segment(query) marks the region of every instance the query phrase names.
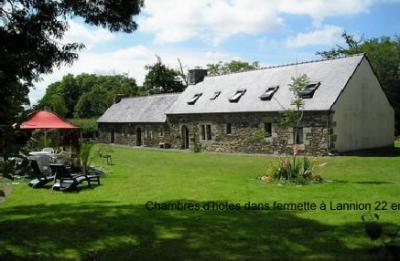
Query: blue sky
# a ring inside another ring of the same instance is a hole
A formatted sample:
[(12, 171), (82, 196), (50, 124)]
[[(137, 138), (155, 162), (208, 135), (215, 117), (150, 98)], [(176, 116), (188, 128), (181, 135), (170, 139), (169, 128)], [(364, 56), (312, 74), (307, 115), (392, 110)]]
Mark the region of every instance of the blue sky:
[(42, 76), (43, 80), (37, 83), (35, 89), (29, 93), (32, 104), (42, 97), (48, 84), (61, 79), (67, 73), (78, 74), (84, 72), (102, 74), (114, 74), (125, 73), (134, 78), (141, 84), (146, 73), (144, 66), (156, 62), (156, 55), (160, 56), (163, 62), (174, 68), (178, 67), (177, 57), (181, 60), (185, 69), (197, 66), (204, 66), (208, 63), (238, 59), (246, 61), (258, 61), (263, 65), (272, 65), (316, 59), (315, 51), (326, 50), (343, 43), (340, 35), (344, 31), (366, 39), (373, 37), (400, 35), (400, 0), (329, 0), (325, 1), (315, 0), (145, 0), (145, 7), (140, 15), (134, 19), (139, 23), (139, 29), (132, 34), (118, 33), (111, 33), (104, 29), (87, 26), (78, 19), (70, 20), (70, 28), (62, 42), (83, 42), (87, 47), (80, 53), (80, 57), (72, 66), (56, 68), (52, 74)]

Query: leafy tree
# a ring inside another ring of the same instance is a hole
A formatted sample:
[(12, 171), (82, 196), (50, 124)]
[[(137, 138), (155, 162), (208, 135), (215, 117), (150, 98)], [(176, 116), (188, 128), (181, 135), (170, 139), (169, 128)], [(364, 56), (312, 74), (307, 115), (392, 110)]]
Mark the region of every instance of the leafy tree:
[(75, 112), (74, 116), (78, 118), (86, 118), (97, 117), (104, 113), (107, 108), (111, 105), (113, 100), (113, 96), (108, 93), (107, 90), (99, 86), (95, 86), (91, 91), (83, 94), (79, 99), (75, 107)]
[(222, 61), (217, 62), (219, 63), (211, 64), (207, 64), (208, 75), (220, 75), (237, 72), (246, 71), (255, 69), (259, 68), (259, 63), (256, 61), (252, 63), (245, 62), (238, 60), (231, 60), (233, 61), (223, 63)]
[(64, 98), (60, 95), (56, 93), (48, 96), (47, 95), (45, 100), (42, 99), (41, 102), (42, 106), (46, 109), (56, 113), (60, 116), (63, 117), (65, 117), (68, 111), (68, 110), (65, 103)]
[(144, 90), (150, 93), (163, 93), (180, 92), (184, 90), (185, 86), (179, 78), (181, 74), (177, 71), (168, 67), (162, 63), (160, 58), (158, 62), (152, 65), (148, 65), (145, 67), (148, 72), (145, 78), (143, 85)]
[(0, 87), (0, 122), (1, 126), (0, 133), (0, 141), (3, 157), (6, 153), (5, 139), (14, 132), (10, 126), (18, 120), (18, 116), (23, 110), (23, 105), (29, 104), (27, 97), (29, 89), (33, 85), (33, 81), (38, 80), (41, 74), (51, 72), (54, 66), (58, 66), (64, 63), (71, 64), (78, 56), (75, 51), (83, 48), (83, 44), (75, 43), (62, 44), (60, 41), (68, 27), (67, 19), (71, 17), (82, 17), (85, 22), (92, 25), (106, 27), (111, 31), (133, 32), (138, 26), (132, 18), (139, 13), (143, 5), (143, 0), (90, 1), (66, 0), (55, 1), (17, 0), (0, 0)]
[(291, 109), (287, 109), (283, 112), (281, 125), (288, 127), (294, 127), (294, 142), (296, 146), (297, 133), (304, 115), (304, 100), (300, 94), (305, 90), (309, 83), (309, 77), (305, 74), (296, 77), (292, 77), (289, 85), (290, 89), (294, 96), (290, 103), (295, 106), (295, 110)]
[[(130, 78), (125, 75), (99, 76), (101, 75), (89, 74), (84, 73), (76, 76), (69, 74), (64, 76), (62, 80), (49, 85), (43, 98), (38, 103), (37, 108), (45, 108), (53, 110), (61, 115), (69, 118), (76, 117), (97, 117), (100, 115), (111, 105), (116, 94), (121, 94), (129, 96), (133, 96), (138, 94), (139, 90), (134, 79)], [(62, 103), (63, 101), (66, 112), (62, 113), (63, 109)]]
[(299, 148), (297, 143), (298, 131), (304, 116), (304, 100), (301, 94), (306, 88), (309, 84), (310, 80), (306, 74), (302, 74), (296, 77), (291, 77), (291, 82), (289, 85), (291, 93), (292, 91), (293, 97), (291, 103), (296, 109), (292, 109), (286, 108), (282, 114), (282, 119), (281, 123), (282, 127), (292, 127), (294, 131), (293, 148), (293, 154), (292, 161), (288, 158), (278, 164), (277, 171), (273, 175), (280, 179), (292, 180), (300, 177), (304, 179), (310, 178), (312, 173), (311, 169), (311, 162), (307, 157), (303, 157), (303, 163), (300, 161), (296, 161), (297, 156), (299, 152)]
[(69, 75), (64, 76), (61, 83), (61, 94), (65, 101), (65, 102), (67, 109), (67, 113), (66, 117), (70, 118), (71, 117), (73, 116), (74, 106), (75, 108), (76, 103), (79, 98), (83, 93), (84, 89), (79, 86), (76, 80), (72, 74), (67, 74)]
[(76, 126), (78, 126), (83, 137), (86, 138), (94, 138), (96, 137), (97, 127), (97, 118), (83, 118), (85, 119), (77, 118), (72, 118), (74, 119), (69, 119), (70, 122)]
[(324, 58), (332, 58), (340, 56), (349, 55), (360, 53), (366, 53), (376, 74), (378, 79), (382, 86), (392, 106), (394, 106), (396, 118), (396, 134), (400, 135), (400, 36), (393, 38), (388, 37), (374, 38), (366, 40), (357, 40), (351, 35), (350, 35), (345, 32), (342, 35), (346, 42), (346, 46), (339, 46), (328, 51), (316, 52)]

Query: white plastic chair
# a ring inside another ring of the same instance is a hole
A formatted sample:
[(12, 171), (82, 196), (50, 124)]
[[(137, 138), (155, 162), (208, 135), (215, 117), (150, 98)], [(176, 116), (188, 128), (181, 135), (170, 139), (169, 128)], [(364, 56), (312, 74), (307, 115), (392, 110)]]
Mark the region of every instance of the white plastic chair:
[(55, 152), (53, 148), (49, 147), (45, 148), (43, 148), (42, 151), (45, 152), (52, 154), (56, 153)]

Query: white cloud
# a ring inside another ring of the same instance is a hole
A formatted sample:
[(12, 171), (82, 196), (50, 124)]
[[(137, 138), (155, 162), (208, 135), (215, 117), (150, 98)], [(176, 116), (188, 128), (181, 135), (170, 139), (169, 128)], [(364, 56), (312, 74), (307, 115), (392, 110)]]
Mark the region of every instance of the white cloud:
[(373, 5), (376, 0), (311, 0), (276, 0), (276, 6), (279, 12), (290, 14), (299, 15), (304, 15), (309, 16), (313, 19), (315, 23), (321, 23), (326, 17), (341, 16), (352, 15), (368, 11), (369, 7)]
[(69, 43), (76, 42), (85, 44), (87, 50), (92, 49), (95, 45), (113, 40), (116, 37), (111, 32), (105, 29), (92, 27), (88, 27), (80, 23), (71, 20), (67, 23), (69, 24), (69, 28), (61, 42), (64, 44)]
[(271, 5), (268, 1), (260, 0), (237, 0), (233, 1), (221, 0), (198, 0), (194, 1), (180, 0), (172, 0), (164, 1), (148, 0), (144, 9), (145, 17), (138, 22), (141, 30), (154, 33), (156, 41), (162, 43), (171, 42), (179, 42), (195, 38), (203, 40), (210, 41), (215, 44), (233, 35), (242, 33), (253, 34), (275, 30), (281, 26), (282, 21), (270, 7)]
[(201, 66), (205, 67), (206, 64), (216, 62), (221, 60), (226, 61), (240, 58), (228, 53), (215, 51), (179, 50), (167, 50), (163, 49), (157, 50), (152, 50), (145, 46), (141, 45), (137, 45), (130, 48), (122, 49), (116, 51), (103, 53), (89, 52), (84, 52), (80, 54), (79, 59), (71, 67), (67, 66), (57, 69), (51, 74), (42, 76), (43, 80), (36, 84), (36, 89), (32, 90), (29, 95), (32, 105), (43, 96), (48, 85), (53, 82), (61, 80), (63, 76), (69, 73), (74, 74), (86, 73), (107, 74), (119, 74), (126, 73), (131, 77), (135, 78), (140, 85), (143, 81), (146, 73), (144, 66), (148, 64), (152, 64), (156, 62), (156, 55), (160, 56), (165, 64), (173, 68), (178, 68), (178, 63), (177, 58), (180, 58), (185, 71), (186, 70), (195, 66)]
[(293, 37), (286, 40), (286, 46), (290, 48), (299, 48), (307, 46), (318, 45), (331, 45), (341, 43), (343, 40), (341, 36), (344, 30), (343, 28), (336, 26), (331, 25), (329, 26), (325, 26), (321, 29), (319, 29), (306, 33), (300, 33)]
[(283, 14), (304, 15), (311, 17), (314, 21), (314, 25), (320, 25), (326, 17), (352, 15), (368, 11), (371, 6), (380, 1), (374, 0), (330, 0), (326, 1), (320, 0), (197, 0), (193, 1), (183, 0), (147, 0), (144, 12), (144, 17), (139, 20), (140, 30), (148, 32), (154, 33), (156, 41), (160, 43), (167, 43), (180, 42), (194, 39), (206, 41), (216, 44), (232, 36), (239, 34), (257, 34), (269, 32), (279, 29), (284, 23), (282, 16)]
[[(326, 0), (183, 0), (145, 0), (146, 7), (140, 17), (138, 34), (143, 31), (153, 33), (156, 41), (160, 43), (170, 43), (191, 40), (207, 41), (215, 45), (235, 35), (242, 34), (249, 34), (256, 35), (281, 29), (284, 24), (283, 15), (304, 15), (312, 18), (315, 26), (312, 32), (300, 33), (286, 41), (286, 47), (298, 48), (310, 45), (333, 44), (340, 42), (340, 35), (342, 28), (335, 26), (320, 26), (325, 17), (351, 15), (366, 12), (375, 4), (386, 2), (399, 2), (400, 0)], [(126, 73), (135, 78), (140, 84), (143, 80), (145, 74), (144, 65), (154, 63), (156, 54), (162, 57), (163, 61), (173, 67), (177, 66), (177, 57), (181, 58), (187, 69), (191, 67), (221, 60), (225, 61), (239, 58), (223, 51), (219, 52), (167, 49), (152, 50), (143, 45), (137, 45), (132, 47), (111, 52), (100, 53), (94, 52), (93, 48), (105, 42), (114, 42), (119, 38), (107, 30), (88, 26), (75, 21), (69, 21), (70, 28), (61, 42), (82, 42), (87, 46), (86, 51), (82, 52), (79, 59), (70, 67), (64, 67), (55, 70), (52, 74), (43, 76), (43, 80), (37, 84), (37, 88), (30, 93), (31, 101), (36, 101), (43, 95), (48, 84), (61, 79), (63, 75), (69, 73), (78, 74), (83, 72), (103, 74)], [(259, 46), (280, 44), (280, 41), (267, 38), (263, 38), (257, 42)]]

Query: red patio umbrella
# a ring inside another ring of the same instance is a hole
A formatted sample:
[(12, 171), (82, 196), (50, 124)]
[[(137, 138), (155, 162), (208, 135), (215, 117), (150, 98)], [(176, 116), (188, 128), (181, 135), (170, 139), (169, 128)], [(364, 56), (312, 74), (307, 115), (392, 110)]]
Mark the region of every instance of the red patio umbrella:
[(20, 126), (20, 129), (44, 129), (45, 131), (45, 145), (46, 147), (46, 143), (47, 129), (74, 129), (78, 128), (78, 127), (70, 123), (63, 120), (58, 116), (55, 114), (51, 112), (45, 111), (36, 111), (38, 112), (33, 112), (28, 118), (27, 120), (23, 122)]
[(33, 112), (28, 118), (27, 120), (23, 122), (20, 126), (21, 129), (72, 129), (79, 128), (74, 125), (63, 120), (58, 116), (55, 114), (51, 112), (45, 111), (36, 111), (38, 112)]

